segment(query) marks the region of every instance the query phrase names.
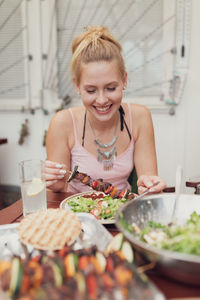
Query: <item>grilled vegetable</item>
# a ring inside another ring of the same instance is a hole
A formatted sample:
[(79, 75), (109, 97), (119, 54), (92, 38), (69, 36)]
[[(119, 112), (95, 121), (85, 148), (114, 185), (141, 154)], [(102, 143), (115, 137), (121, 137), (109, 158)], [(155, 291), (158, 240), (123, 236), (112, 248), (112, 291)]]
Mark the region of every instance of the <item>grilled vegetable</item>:
[(10, 285), (9, 293), (11, 296), (12, 297), (17, 297), (20, 291), (22, 280), (23, 270), (22, 263), (20, 259), (21, 258), (15, 257), (12, 262), (11, 272), (11, 276)]
[(134, 259), (134, 255), (133, 250), (130, 243), (128, 241), (124, 241), (124, 237), (122, 233), (118, 233), (118, 234), (114, 236), (110, 243), (108, 245), (105, 251), (105, 252), (107, 255), (114, 252), (121, 251), (118, 253), (121, 253), (124, 258), (129, 262), (132, 263)]
[(84, 275), (80, 272), (76, 272), (75, 276), (74, 277), (75, 281), (76, 280), (79, 293), (80, 293), (81, 299), (84, 299), (84, 296), (86, 292), (86, 284)]
[(63, 274), (62, 270), (57, 263), (52, 260), (51, 259), (50, 263), (52, 267), (54, 273), (55, 285), (57, 286), (61, 286), (63, 283)]
[(99, 262), (99, 263), (101, 267), (101, 273), (103, 273), (106, 267), (106, 258), (105, 257), (101, 252), (97, 251), (96, 253), (96, 257)]
[(70, 182), (73, 178), (80, 180), (82, 183), (91, 187), (95, 190), (97, 191), (101, 191), (108, 195), (109, 195), (113, 198), (124, 198), (133, 199), (135, 198), (135, 194), (130, 192), (130, 190), (118, 190), (116, 186), (114, 186), (110, 183), (109, 182), (105, 182), (101, 179), (96, 179), (94, 180), (88, 175), (87, 174), (78, 172), (78, 166), (75, 166), (74, 170), (72, 172), (67, 181)]
[(89, 274), (86, 278), (87, 289), (89, 297), (89, 299), (94, 300), (98, 299), (98, 286), (97, 277), (93, 274)]
[(76, 254), (74, 253), (69, 253), (64, 259), (65, 269), (66, 277), (73, 277), (75, 274), (78, 262), (78, 259)]
[(128, 262), (133, 263), (134, 257), (133, 249), (132, 248), (129, 242), (125, 241), (124, 241), (121, 248), (121, 251)]
[(30, 277), (31, 285), (35, 288), (39, 287), (42, 282), (44, 276), (42, 267), (41, 266), (39, 262), (39, 257), (37, 262), (34, 257), (28, 264), (28, 267), (31, 272), (30, 271), (31, 275)]
[[(106, 256), (94, 247), (87, 249), (83, 249), (76, 251), (66, 247), (62, 252), (58, 251), (48, 255), (44, 251), (36, 259), (28, 257), (24, 260), (18, 257), (13, 257), (9, 265), (5, 262), (0, 262), (0, 282), (4, 274), (7, 278), (9, 285), (0, 285), (4, 291), (9, 292), (11, 297), (17, 300), (43, 300), (66, 299), (74, 300), (78, 299), (85, 300), (108, 299), (115, 299), (115, 293), (116, 289), (120, 296), (119, 298), (125, 300), (130, 299), (129, 290), (131, 286), (135, 286), (137, 280), (135, 276), (133, 266), (129, 264), (124, 257), (131, 256), (129, 252), (129, 246), (124, 242), (122, 235), (117, 235), (114, 245), (117, 250)], [(11, 276), (6, 276), (9, 271)]]
[(6, 270), (10, 270), (12, 265), (10, 261), (6, 261), (2, 260), (1, 262), (0, 260), (0, 275), (4, 273)]
[(117, 251), (121, 249), (124, 238), (123, 234), (121, 233), (116, 234), (114, 237), (113, 237), (111, 241), (108, 245), (105, 252), (107, 253), (105, 254), (109, 254), (115, 251)]
[(78, 263), (78, 269), (83, 271), (84, 270), (87, 268), (90, 262), (90, 260), (88, 256), (87, 255), (83, 255), (79, 258)]
[(114, 273), (117, 280), (120, 285), (125, 286), (130, 282), (131, 282), (132, 278), (132, 273), (130, 269), (128, 269), (123, 265), (118, 265), (115, 269)]

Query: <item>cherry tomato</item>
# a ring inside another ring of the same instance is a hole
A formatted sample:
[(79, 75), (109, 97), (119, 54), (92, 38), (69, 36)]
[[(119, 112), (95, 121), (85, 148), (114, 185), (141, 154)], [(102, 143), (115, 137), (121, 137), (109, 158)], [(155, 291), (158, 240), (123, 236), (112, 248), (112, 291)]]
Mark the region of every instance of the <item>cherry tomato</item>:
[(95, 179), (92, 183), (92, 188), (95, 189), (96, 189), (96, 188), (98, 185), (98, 181), (96, 180)]
[(98, 219), (99, 219), (100, 211), (100, 209), (99, 208), (95, 208), (91, 210), (90, 213), (96, 217)]

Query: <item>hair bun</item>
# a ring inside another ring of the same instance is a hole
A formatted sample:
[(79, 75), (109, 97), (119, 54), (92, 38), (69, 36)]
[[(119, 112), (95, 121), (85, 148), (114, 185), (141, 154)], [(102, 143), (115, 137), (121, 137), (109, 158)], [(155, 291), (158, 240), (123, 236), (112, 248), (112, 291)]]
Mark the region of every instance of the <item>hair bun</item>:
[(100, 38), (104, 36), (109, 35), (108, 29), (106, 27), (102, 26), (88, 26), (85, 28), (89, 36), (90, 35), (94, 37), (99, 38)]
[(111, 61), (115, 58), (118, 62), (119, 66), (122, 77), (124, 77), (125, 72), (125, 68), (123, 59), (121, 54), (122, 48), (119, 42), (112, 36), (107, 27), (101, 26), (86, 26), (84, 32), (77, 36), (74, 40), (72, 44), (72, 59), (70, 67), (73, 77), (75, 73), (77, 75), (74, 77), (80, 78), (80, 67), (82, 62), (86, 64), (90, 62), (105, 61)]
[(110, 40), (110, 35), (108, 29), (106, 27), (102, 26), (88, 26), (84, 29), (86, 29), (86, 31), (85, 33), (87, 37), (90, 42), (94, 43), (95, 46), (96, 44), (98, 39)]

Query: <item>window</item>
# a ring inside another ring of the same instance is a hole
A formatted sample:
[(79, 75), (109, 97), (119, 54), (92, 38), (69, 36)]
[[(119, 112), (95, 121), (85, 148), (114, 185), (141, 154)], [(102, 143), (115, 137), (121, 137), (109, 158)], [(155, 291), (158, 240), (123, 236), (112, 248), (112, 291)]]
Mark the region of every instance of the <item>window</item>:
[[(71, 59), (71, 42), (75, 36), (79, 34), (88, 25), (95, 25), (102, 24), (109, 27), (114, 36), (121, 42), (124, 56), (128, 73), (128, 84), (125, 95), (127, 101), (141, 103), (151, 107), (163, 107), (167, 104), (176, 104), (180, 99), (182, 90), (184, 85), (187, 68), (187, 63), (185, 63), (184, 70), (181, 68), (182, 74), (179, 74), (180, 65), (177, 64), (181, 43), (185, 43), (185, 40), (188, 35), (190, 0), (178, 0), (174, 1), (162, 0), (144, 0), (92, 1), (94, 0), (71, 1), (59, 0), (56, 5), (58, 44), (58, 73), (57, 86), (59, 97), (63, 99), (68, 96), (75, 97), (73, 86), (69, 73), (68, 67)], [(186, 57), (184, 57), (185, 62), (188, 57), (188, 52)], [(56, 78), (53, 87), (56, 88)]]
[(26, 62), (27, 58), (25, 38), (26, 30), (25, 19), (23, 15), (24, 1), (20, 0), (13, 1), (11, 0), (1, 1), (0, 6), (0, 108), (2, 109), (11, 107), (16, 108), (25, 104), (26, 102), (28, 83), (26, 75)]
[(50, 105), (57, 99), (62, 99), (66, 103), (77, 100), (69, 70), (69, 66), (71, 58), (71, 43), (75, 36), (82, 32), (84, 27), (90, 25), (104, 25), (108, 27), (113, 35), (119, 40), (123, 48), (123, 53), (128, 73), (128, 85), (124, 95), (127, 101), (140, 103), (156, 109), (178, 104), (181, 99), (187, 76), (189, 45), (189, 33), (191, 0), (88, 0), (48, 0), (38, 1), (16, 0), (2, 0), (0, 6), (0, 108), (41, 108)]

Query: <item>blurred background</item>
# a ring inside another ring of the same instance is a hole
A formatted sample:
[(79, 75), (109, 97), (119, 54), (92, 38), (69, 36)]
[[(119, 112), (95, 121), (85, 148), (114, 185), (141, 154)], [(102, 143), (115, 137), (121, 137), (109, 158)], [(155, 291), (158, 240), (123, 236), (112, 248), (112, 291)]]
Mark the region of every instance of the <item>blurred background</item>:
[[(45, 159), (46, 155), (45, 146), (45, 137), (51, 116), (58, 110), (81, 104), (80, 100), (74, 90), (69, 71), (69, 67), (71, 56), (71, 44), (74, 37), (83, 31), (84, 27), (92, 25), (106, 25), (122, 45), (128, 75), (128, 84), (125, 94), (124, 101), (144, 104), (151, 110), (154, 124), (158, 162), (159, 175), (165, 180), (168, 186), (174, 186), (176, 169), (179, 164), (183, 167), (184, 175), (183, 182), (195, 177), (200, 178), (200, 116), (200, 78), (199, 74), (200, 58), (200, 40), (199, 36), (200, 18), (200, 0), (65, 0), (0, 0), (0, 137), (1, 141), (0, 150), (0, 191), (7, 187), (17, 188), (19, 184), (18, 169), (18, 164), (20, 160), (35, 158)], [(184, 192), (193, 193), (193, 189), (185, 188)]]

